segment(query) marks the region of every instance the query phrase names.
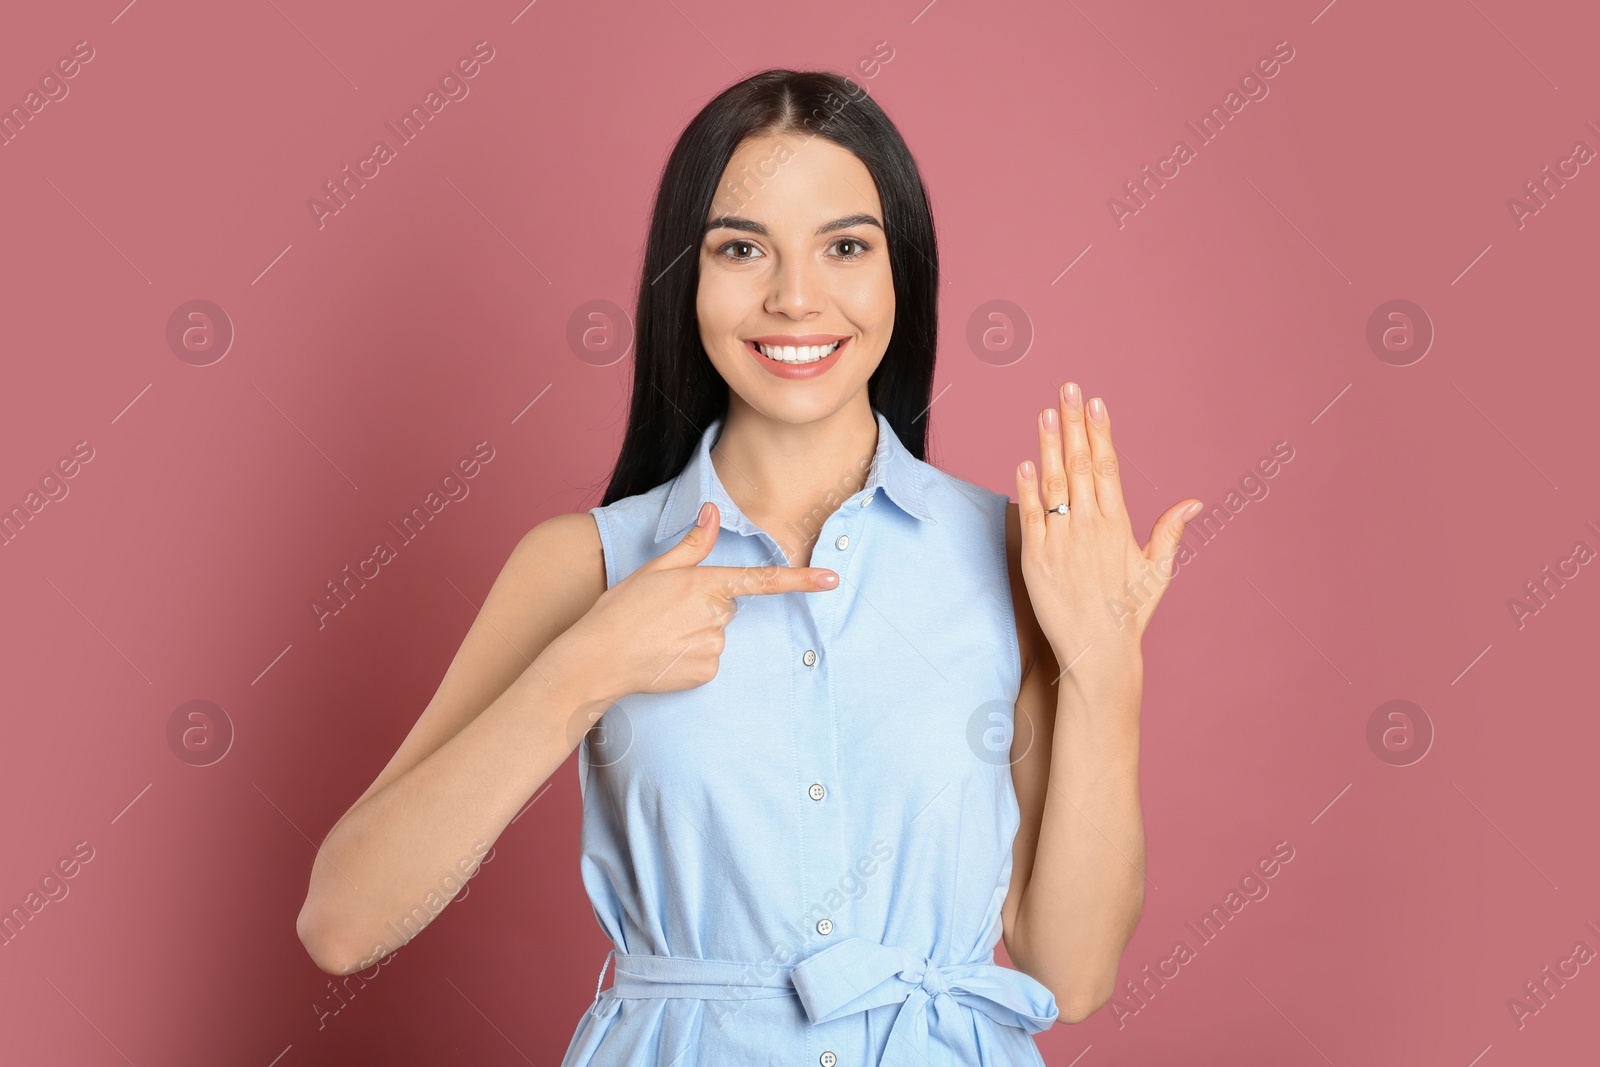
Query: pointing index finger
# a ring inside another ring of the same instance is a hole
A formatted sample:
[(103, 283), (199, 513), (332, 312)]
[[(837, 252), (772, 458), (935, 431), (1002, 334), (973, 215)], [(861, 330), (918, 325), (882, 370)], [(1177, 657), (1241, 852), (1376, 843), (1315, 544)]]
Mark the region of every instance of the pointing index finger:
[(836, 588), (839, 583), (837, 572), (824, 568), (771, 565), (756, 567), (714, 566), (703, 565), (694, 569), (704, 576), (714, 592), (729, 598), (751, 595), (762, 595), (793, 592), (811, 592)]

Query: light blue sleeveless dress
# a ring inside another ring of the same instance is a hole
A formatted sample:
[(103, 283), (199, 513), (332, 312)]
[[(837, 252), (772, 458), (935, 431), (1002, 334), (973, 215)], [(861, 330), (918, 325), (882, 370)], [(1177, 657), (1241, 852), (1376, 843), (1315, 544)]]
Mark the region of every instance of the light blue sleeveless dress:
[[(835, 590), (741, 597), (713, 680), (691, 690), (627, 696), (610, 707), (578, 745), (583, 803), (581, 874), (599, 923), (615, 947), (601, 964), (595, 1000), (579, 1019), (562, 1067), (679, 1067), (780, 1064), (789, 1067), (937, 1067), (1043, 1064), (1031, 1035), (1050, 1027), (1059, 1013), (1050, 991), (1029, 975), (994, 963), (1019, 816), (1008, 757), (1021, 668), (1005, 554), (1006, 497), (950, 475), (912, 456), (877, 411), (878, 440), (865, 486), (825, 515), (810, 563), (841, 574)], [(609, 587), (683, 538), (706, 499), (719, 505), (722, 527), (706, 565), (790, 565), (774, 539), (747, 520), (729, 497), (710, 460), (723, 419), (705, 429), (696, 453), (673, 481), (591, 511), (598, 524)]]

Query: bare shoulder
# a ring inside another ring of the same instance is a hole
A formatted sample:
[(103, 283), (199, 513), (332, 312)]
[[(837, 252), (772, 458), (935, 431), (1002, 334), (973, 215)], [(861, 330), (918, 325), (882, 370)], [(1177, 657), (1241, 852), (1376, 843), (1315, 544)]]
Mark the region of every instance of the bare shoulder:
[(595, 518), (586, 512), (556, 514), (543, 520), (525, 534), (516, 547), (507, 563), (507, 569), (527, 573), (535, 578), (542, 589), (569, 596), (582, 605), (581, 615), (606, 591), (607, 583), (602, 545)]
[(541, 647), (581, 618), (608, 588), (602, 546), (595, 518), (586, 512), (552, 515), (532, 527), (516, 544), (484, 602), (484, 611), (495, 624), (507, 624)]

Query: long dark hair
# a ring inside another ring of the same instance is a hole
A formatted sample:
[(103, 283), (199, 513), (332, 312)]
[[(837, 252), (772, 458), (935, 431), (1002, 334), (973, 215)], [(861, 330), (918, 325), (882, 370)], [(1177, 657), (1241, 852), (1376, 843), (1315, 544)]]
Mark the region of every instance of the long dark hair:
[(682, 471), (709, 422), (728, 413), (728, 387), (703, 349), (696, 316), (700, 243), (725, 168), (738, 146), (748, 138), (774, 132), (823, 137), (856, 155), (872, 175), (881, 201), (896, 302), (894, 329), (884, 357), (868, 382), (869, 401), (887, 420), (906, 449), (920, 460), (926, 456), (928, 408), (931, 396), (937, 334), (938, 261), (932, 214), (916, 164), (895, 126), (859, 85), (833, 72), (772, 69), (732, 85), (707, 104), (684, 129), (664, 168), (653, 210), (638, 297), (631, 406), (623, 443), (601, 506), (656, 488)]

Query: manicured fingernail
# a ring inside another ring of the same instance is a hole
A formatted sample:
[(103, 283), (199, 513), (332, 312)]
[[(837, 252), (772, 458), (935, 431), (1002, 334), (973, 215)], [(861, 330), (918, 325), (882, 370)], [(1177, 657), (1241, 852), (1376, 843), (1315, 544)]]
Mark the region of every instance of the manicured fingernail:
[(1058, 418), (1056, 409), (1054, 407), (1045, 409), (1041, 413), (1041, 421), (1045, 429), (1053, 431), (1056, 427)]
[(1097, 397), (1090, 400), (1088, 407), (1089, 414), (1092, 419), (1097, 422), (1105, 421), (1105, 407), (1101, 398)]
[(1066, 385), (1066, 397), (1069, 405), (1075, 407), (1081, 405), (1081, 393), (1076, 382), (1068, 382)]
[(1021, 465), (1021, 471), (1024, 478), (1030, 480), (1034, 477), (1034, 467), (1031, 461), (1023, 461)]
[(826, 589), (831, 589), (837, 586), (839, 581), (838, 575), (833, 572), (827, 572), (816, 577), (816, 584), (819, 588)]
[(1186, 520), (1192, 517), (1200, 511), (1203, 506), (1202, 502), (1193, 504), (1183, 512), (1181, 517)]
[(698, 515), (696, 525), (703, 527), (708, 523), (711, 511), (711, 507), (709, 501), (702, 504)]

